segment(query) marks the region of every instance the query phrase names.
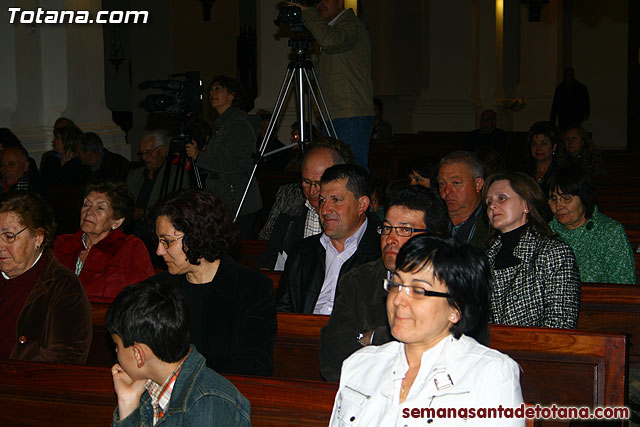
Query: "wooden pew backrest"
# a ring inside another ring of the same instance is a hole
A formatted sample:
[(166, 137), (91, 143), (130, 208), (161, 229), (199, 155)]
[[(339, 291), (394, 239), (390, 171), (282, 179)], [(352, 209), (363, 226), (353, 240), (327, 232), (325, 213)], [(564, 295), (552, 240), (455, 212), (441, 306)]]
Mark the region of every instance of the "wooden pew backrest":
[(604, 406), (623, 406), (625, 401), (626, 357), (626, 339), (624, 335), (590, 331), (516, 327), (500, 325), (490, 325), (490, 347), (509, 355), (521, 365), (521, 382), (525, 401), (546, 404), (556, 403), (569, 406), (573, 405)]
[[(543, 404), (554, 404), (585, 406), (624, 405), (625, 379), (626, 339), (623, 335), (599, 332), (490, 325), (491, 347), (509, 355), (522, 366), (521, 382), (525, 401)], [(320, 330), (328, 322), (328, 316), (322, 316), (286, 313), (278, 313), (278, 333), (274, 357), (275, 369), (274, 376), (316, 379), (320, 377), (318, 354)]]
[[(113, 388), (110, 370), (105, 367), (92, 367), (6, 360), (0, 360), (0, 425), (22, 425), (28, 413), (29, 425), (70, 426), (101, 426), (110, 425), (113, 412), (117, 403)], [(329, 420), (338, 384), (309, 381), (281, 380), (271, 378), (229, 376), (227, 377), (250, 402), (252, 407), (252, 426), (326, 426)]]
[(640, 367), (640, 286), (628, 285), (602, 284), (586, 283), (582, 285), (581, 304), (578, 321), (578, 329), (619, 333), (628, 335), (629, 347), (629, 362), (631, 367)]

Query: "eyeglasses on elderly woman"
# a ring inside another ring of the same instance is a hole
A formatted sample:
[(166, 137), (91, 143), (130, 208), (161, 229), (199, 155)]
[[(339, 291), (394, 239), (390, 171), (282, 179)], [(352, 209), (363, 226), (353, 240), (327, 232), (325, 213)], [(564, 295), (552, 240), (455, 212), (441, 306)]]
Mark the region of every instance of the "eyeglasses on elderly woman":
[(16, 233), (8, 232), (6, 232), (0, 233), (0, 239), (6, 243), (10, 244), (11, 243), (15, 242), (16, 239), (18, 235), (25, 231), (28, 227), (24, 227), (24, 228)]

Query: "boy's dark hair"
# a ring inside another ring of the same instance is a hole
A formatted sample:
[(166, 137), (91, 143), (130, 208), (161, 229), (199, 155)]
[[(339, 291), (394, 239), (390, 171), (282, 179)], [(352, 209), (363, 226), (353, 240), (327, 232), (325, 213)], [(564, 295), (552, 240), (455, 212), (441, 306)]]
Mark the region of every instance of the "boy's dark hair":
[(174, 285), (164, 284), (151, 279), (125, 287), (118, 295), (110, 306), (106, 314), (106, 327), (109, 333), (118, 335), (122, 341), (124, 347), (129, 347), (135, 343), (146, 344), (161, 361), (168, 363), (173, 363), (182, 359), (188, 352), (190, 347), (189, 318), (188, 304), (178, 287)]

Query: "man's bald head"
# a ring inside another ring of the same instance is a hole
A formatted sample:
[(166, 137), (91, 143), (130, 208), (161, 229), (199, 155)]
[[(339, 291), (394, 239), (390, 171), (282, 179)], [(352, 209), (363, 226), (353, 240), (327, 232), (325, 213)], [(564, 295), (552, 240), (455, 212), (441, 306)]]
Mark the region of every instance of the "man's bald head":
[(29, 167), (28, 155), (23, 147), (19, 146), (10, 146), (3, 151), (0, 157), (0, 174), (5, 184), (11, 186), (17, 183), (24, 174), (25, 174)]
[(325, 170), (334, 165), (339, 164), (344, 164), (345, 162), (341, 155), (335, 149), (324, 147), (314, 147), (306, 154), (302, 164), (301, 171), (302, 179), (301, 184), (304, 195), (311, 205), (316, 209), (318, 208), (319, 194), (319, 188), (320, 180)]

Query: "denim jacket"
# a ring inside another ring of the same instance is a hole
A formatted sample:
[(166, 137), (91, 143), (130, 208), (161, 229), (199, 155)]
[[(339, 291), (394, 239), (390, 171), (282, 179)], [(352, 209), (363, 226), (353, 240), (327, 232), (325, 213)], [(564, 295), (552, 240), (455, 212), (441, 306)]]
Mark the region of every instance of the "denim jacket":
[[(233, 426), (251, 426), (250, 415), (250, 404), (228, 380), (207, 367), (204, 357), (192, 346), (191, 351), (184, 363), (174, 386), (169, 404), (162, 418), (157, 422), (157, 426)], [(114, 413), (112, 427), (126, 427), (133, 426), (140, 427), (153, 426), (153, 411), (150, 395), (145, 391), (141, 398), (139, 408), (123, 420), (119, 422), (119, 412), (117, 407)]]

